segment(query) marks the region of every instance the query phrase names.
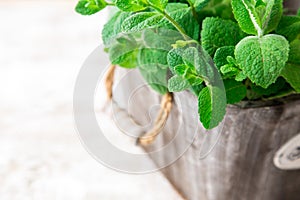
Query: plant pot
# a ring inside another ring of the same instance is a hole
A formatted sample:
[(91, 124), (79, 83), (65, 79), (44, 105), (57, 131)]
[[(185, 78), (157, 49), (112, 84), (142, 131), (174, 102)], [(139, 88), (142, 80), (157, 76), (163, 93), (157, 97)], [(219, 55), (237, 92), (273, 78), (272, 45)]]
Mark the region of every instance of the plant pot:
[[(282, 170), (275, 167), (273, 161), (276, 151), (290, 139), (300, 132), (300, 102), (298, 98), (274, 105), (262, 105), (243, 108), (235, 106), (228, 106), (225, 118), (221, 125), (209, 132), (205, 130), (197, 119), (197, 98), (187, 90), (183, 92), (174, 94), (173, 108), (163, 130), (151, 145), (145, 147), (147, 153), (156, 150), (172, 142), (172, 149), (171, 154), (176, 152), (182, 146), (184, 140), (192, 143), (189, 149), (173, 164), (161, 170), (166, 177), (182, 195), (185, 199), (195, 200), (298, 200), (300, 195), (300, 170)], [(150, 119), (148, 115), (149, 109), (154, 105), (159, 104), (160, 96), (147, 87), (140, 87), (143, 80), (137, 70), (132, 70), (117, 84), (114, 99), (121, 107), (126, 108), (136, 122), (144, 125), (149, 123)], [(162, 154), (158, 157), (153, 157), (154, 162), (160, 166), (161, 163), (166, 162), (171, 155)], [(118, 69), (116, 79), (120, 80), (122, 76), (127, 71), (123, 69)], [(181, 125), (180, 140), (172, 141), (177, 131)], [(207, 148), (207, 157), (199, 159), (202, 150)], [(212, 149), (204, 147), (218, 142)], [(127, 106), (129, 95), (134, 93), (133, 97)], [(122, 89), (127, 94), (121, 93)], [(219, 138), (215, 137), (219, 133)], [(208, 133), (212, 135), (207, 137)], [(196, 139), (194, 137), (196, 131)]]

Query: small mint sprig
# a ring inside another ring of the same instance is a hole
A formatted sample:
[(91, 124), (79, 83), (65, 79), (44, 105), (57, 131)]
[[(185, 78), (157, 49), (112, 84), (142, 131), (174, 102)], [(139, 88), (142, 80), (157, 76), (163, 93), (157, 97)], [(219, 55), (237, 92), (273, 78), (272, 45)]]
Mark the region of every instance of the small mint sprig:
[(264, 88), (266, 88), (277, 80), (285, 66), (289, 56), (289, 43), (283, 36), (274, 34), (268, 34), (276, 29), (281, 18), (282, 14), (282, 0), (257, 1), (251, 0), (232, 0), (232, 6), (234, 15), (239, 25), (243, 31), (254, 36), (249, 36), (241, 40), (235, 47), (235, 57), (238, 64), (246, 76), (254, 83)]

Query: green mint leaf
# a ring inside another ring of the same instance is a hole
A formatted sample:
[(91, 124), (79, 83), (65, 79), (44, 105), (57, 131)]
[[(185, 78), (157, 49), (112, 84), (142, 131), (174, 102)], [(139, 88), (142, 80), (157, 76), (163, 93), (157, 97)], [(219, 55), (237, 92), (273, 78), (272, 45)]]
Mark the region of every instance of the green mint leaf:
[(171, 30), (160, 28), (152, 28), (150, 29), (144, 29), (142, 32), (143, 44), (144, 42), (145, 47), (155, 49), (162, 49), (168, 51), (170, 51), (175, 40), (176, 41), (182, 39), (183, 37), (179, 32)]
[(207, 6), (210, 0), (190, 0), (195, 8), (196, 11), (198, 12), (202, 10), (205, 6)]
[(235, 80), (240, 82), (246, 79), (248, 77), (241, 71), (240, 71), (236, 74), (235, 79)]
[(294, 40), (294, 41), (290, 43), (290, 49), (288, 62), (291, 63), (295, 64), (300, 65), (300, 39), (298, 39)]
[(127, 12), (135, 12), (139, 11), (144, 10), (148, 7), (148, 3), (142, 0), (116, 0), (115, 3), (116, 6), (121, 10)]
[(215, 75), (214, 66), (212, 61), (209, 55), (205, 51), (200, 48), (192, 47), (188, 47), (184, 52), (182, 56), (184, 63), (188, 66), (189, 66), (195, 70), (197, 74), (198, 75), (208, 83), (212, 83), (214, 81)]
[(183, 52), (184, 54), (184, 49), (182, 48), (176, 48), (178, 49), (174, 49), (170, 50), (167, 56), (167, 61), (170, 69), (173, 74), (176, 74), (175, 67), (179, 65), (184, 64), (184, 62), (182, 58)]
[(140, 12), (130, 16), (126, 19), (124, 21), (122, 25), (122, 31), (125, 32), (135, 32), (140, 31), (146, 28), (151, 28), (149, 27), (157, 26), (157, 24), (163, 17), (164, 16), (156, 12)]
[(139, 50), (138, 57), (138, 65), (140, 68), (144, 68), (145, 70), (152, 71), (157, 69), (157, 65), (158, 66), (163, 69), (167, 69), (168, 68), (167, 59), (168, 51), (160, 49), (146, 48), (142, 48)]
[(290, 42), (294, 40), (299, 36), (300, 36), (300, 17), (298, 16), (283, 16), (276, 30), (276, 34), (277, 33), (286, 37)]
[(138, 65), (137, 61), (138, 53), (140, 48), (140, 44), (135, 40), (139, 38), (138, 34), (134, 35), (122, 35), (116, 38), (112, 41), (110, 43), (108, 47), (110, 60), (113, 64), (118, 65), (125, 68), (134, 68)]
[(147, 0), (147, 1), (149, 4), (159, 8), (162, 10), (164, 10), (167, 5), (168, 1), (169, 0)]
[(227, 58), (229, 56), (230, 56), (234, 57), (234, 53), (235, 47), (233, 46), (226, 46), (218, 48), (216, 52), (215, 51), (214, 59), (213, 59), (215, 64), (219, 70), (223, 65), (224, 65), (228, 63)]
[(194, 86), (199, 85), (203, 83), (203, 79), (198, 76), (194, 68), (195, 67), (193, 67), (186, 65), (182, 64), (184, 65), (179, 65), (175, 67), (175, 73), (183, 78), (188, 81), (188, 83), (192, 86)]
[(103, 9), (107, 6), (107, 3), (103, 0), (79, 0), (78, 4), (77, 4), (75, 9), (76, 11), (77, 12), (83, 15), (91, 15), (96, 13)]
[[(199, 34), (200, 28), (198, 23), (193, 16), (191, 9), (186, 4), (176, 3), (175, 5), (173, 4), (168, 4), (166, 8), (166, 13), (175, 21), (182, 27), (188, 36), (195, 40), (199, 40)], [(176, 30), (177, 30), (174, 26), (168, 19), (164, 18), (159, 24), (159, 27), (167, 29)]]
[(240, 26), (245, 33), (261, 36), (265, 34), (269, 33), (275, 30), (281, 18), (283, 10), (282, 0), (258, 0), (260, 1), (252, 0), (232, 0), (232, 6), (234, 15)]
[(105, 46), (109, 45), (109, 44), (118, 34), (122, 32), (121, 27), (122, 24), (124, 20), (130, 16), (132, 14), (129, 12), (125, 12), (119, 11), (111, 17), (109, 21), (105, 24), (103, 29), (102, 32), (102, 39)]
[(181, 65), (177, 65), (174, 69), (175, 73), (176, 74), (183, 77), (187, 74), (187, 72), (191, 67), (184, 64), (179, 64)]
[(283, 70), (281, 74), (284, 78), (293, 88), (297, 93), (300, 93), (300, 65), (292, 64), (288, 63)]
[[(225, 65), (221, 66), (219, 70), (220, 70), (223, 75), (223, 79), (228, 79), (228, 78), (232, 79), (232, 78), (239, 82), (240, 82), (246, 79), (247, 77), (240, 69), (236, 61), (233, 57), (235, 55), (229, 56), (231, 55), (227, 56), (224, 60), (224, 55), (223, 58), (220, 54), (220, 61), (222, 58), (222, 62), (225, 63), (227, 62), (229, 64), (223, 64)], [(234, 53), (234, 48), (233, 50), (233, 55)], [(217, 54), (217, 52), (215, 56), (216, 58)], [(232, 53), (231, 51), (230, 49), (230, 53)], [(225, 48), (224, 51), (226, 50)]]
[(238, 103), (239, 102), (246, 97), (247, 93), (247, 89), (245, 85), (243, 83), (235, 81), (236, 80), (231, 79), (228, 79), (224, 80), (224, 83), (226, 94), (227, 103), (230, 104)]
[(165, 9), (168, 14), (175, 11), (188, 8), (188, 5), (184, 3), (168, 3)]
[(168, 88), (170, 92), (179, 92), (184, 90), (190, 87), (189, 82), (183, 78), (179, 76), (176, 75), (174, 76), (168, 80)]
[(286, 65), (281, 74), (284, 78), (292, 87), (297, 93), (300, 93), (300, 50), (300, 39), (297, 39), (290, 43), (290, 50), (288, 63)]
[(109, 51), (111, 63), (115, 65), (119, 65), (120, 67), (129, 68), (133, 68), (137, 67), (137, 63), (138, 49), (134, 49), (120, 55), (117, 54), (118, 50), (115, 50), (119, 48), (111, 48)]
[(263, 96), (267, 96), (278, 93), (285, 85), (286, 82), (285, 81), (282, 77), (279, 77), (276, 81), (276, 82), (272, 84), (267, 88), (266, 89), (259, 86), (256, 86), (254, 83), (251, 88), (255, 93), (256, 93)]
[(215, 127), (222, 121), (224, 116), (225, 116), (226, 110), (226, 102), (225, 100), (226, 96), (225, 92), (220, 89), (221, 88), (210, 86), (208, 86), (201, 90), (201, 91), (198, 97), (198, 112), (200, 116), (200, 120), (205, 128), (207, 129), (211, 129)]
[(250, 36), (245, 38), (238, 43), (235, 49), (235, 57), (238, 64), (244, 73), (244, 74), (248, 76), (251, 81), (264, 88), (266, 88), (270, 85), (275, 82), (285, 65), (288, 59), (289, 49), (289, 45), (287, 40), (283, 37), (279, 35), (274, 35), (270, 34), (262, 37)]
[(223, 65), (220, 69), (221, 72), (224, 76), (224, 78), (231, 78), (237, 75), (238, 74), (240, 70), (235, 66), (231, 64), (227, 64)]
[(198, 13), (199, 21), (201, 21), (207, 17), (209, 16), (214, 17), (219, 17), (225, 19), (233, 19), (233, 15), (232, 11), (231, 0), (209, 0), (207, 5), (199, 10), (201, 11), (197, 11)]
[(283, 5), (282, 0), (268, 0), (263, 3), (267, 4), (264, 6), (263, 12), (263, 16), (261, 21), (262, 23), (262, 29), (264, 34), (270, 33), (271, 32), (275, 30), (282, 16), (283, 9)]
[[(187, 49), (183, 48), (179, 48), (175, 49), (172, 49), (168, 54), (167, 59), (169, 67), (172, 73), (177, 75), (180, 76), (188, 81), (191, 86), (200, 85), (203, 81), (203, 80), (200, 74), (200, 77), (199, 74), (196, 69), (194, 65), (194, 60), (196, 64), (200, 64), (196, 62), (199, 61), (199, 56), (196, 48)], [(191, 53), (187, 52), (191, 50)], [(195, 58), (195, 60), (193, 56), (197, 56)]]
[(229, 64), (232, 64), (236, 66), (238, 65), (234, 57), (235, 56), (227, 56), (227, 58), (226, 59)]
[(256, 8), (260, 6), (261, 6), (265, 7), (266, 5), (266, 3), (262, 0), (256, 0), (255, 8), (256, 6)]
[(245, 35), (240, 29), (237, 23), (234, 22), (230, 20), (221, 19), (221, 18), (208, 17), (203, 21), (201, 35), (201, 43), (203, 47), (209, 54), (213, 56), (216, 50), (221, 47), (226, 46), (235, 46)]
[(255, 10), (255, 5), (256, 1), (252, 0), (232, 0), (232, 4), (233, 12), (235, 18), (238, 22), (239, 25), (243, 31), (249, 34), (256, 35), (262, 35), (263, 33), (261, 20)]
[(139, 68), (139, 70), (146, 81), (152, 89), (161, 94), (164, 94), (168, 92), (167, 85), (168, 87), (167, 80), (167, 75), (168, 69), (162, 68), (158, 65), (157, 64), (157, 69), (155, 70), (150, 71), (144, 68)]
[(300, 9), (299, 7), (297, 14), (299, 17), (300, 15)]

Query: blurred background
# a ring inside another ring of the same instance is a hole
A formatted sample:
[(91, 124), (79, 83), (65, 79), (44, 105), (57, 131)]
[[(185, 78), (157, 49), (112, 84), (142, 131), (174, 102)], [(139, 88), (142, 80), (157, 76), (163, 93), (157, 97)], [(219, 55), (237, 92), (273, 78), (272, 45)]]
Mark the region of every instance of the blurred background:
[[(92, 158), (82, 146), (75, 130), (72, 113), (72, 97), (76, 77), (85, 59), (101, 42), (101, 30), (109, 15), (107, 10), (93, 16), (85, 17), (75, 13), (76, 0), (0, 0), (0, 122), (0, 200), (7, 200), (61, 200), (117, 200), (121, 199), (140, 200), (150, 200), (181, 199), (174, 189), (159, 172), (145, 175), (132, 175), (119, 173), (103, 166)], [(118, 132), (112, 125), (111, 131)]]

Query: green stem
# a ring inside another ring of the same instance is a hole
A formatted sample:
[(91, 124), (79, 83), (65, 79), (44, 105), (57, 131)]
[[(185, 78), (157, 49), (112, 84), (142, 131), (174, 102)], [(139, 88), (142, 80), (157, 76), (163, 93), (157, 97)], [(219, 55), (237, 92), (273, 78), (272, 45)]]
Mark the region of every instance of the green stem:
[(200, 26), (200, 22), (199, 17), (192, 2), (189, 0), (187, 0), (187, 1), (191, 8), (193, 16)]

